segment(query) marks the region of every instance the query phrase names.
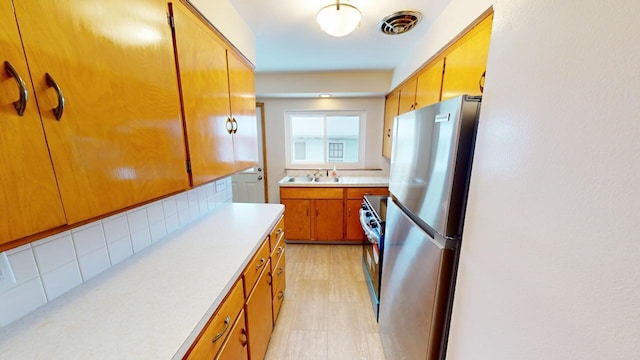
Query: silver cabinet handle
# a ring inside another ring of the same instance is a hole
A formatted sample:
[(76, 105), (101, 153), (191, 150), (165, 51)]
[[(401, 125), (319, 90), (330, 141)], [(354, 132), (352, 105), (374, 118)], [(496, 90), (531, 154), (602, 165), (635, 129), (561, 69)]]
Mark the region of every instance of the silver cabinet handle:
[(61, 89), (57, 83), (49, 73), (45, 74), (46, 83), (49, 87), (53, 87), (56, 92), (58, 100), (58, 106), (52, 110), (56, 120), (60, 121), (61, 117), (62, 117), (65, 105), (65, 98), (63, 93)]
[(10, 76), (14, 78), (19, 88), (19, 101), (14, 102), (14, 106), (19, 116), (23, 116), (24, 112), (25, 112), (28, 99), (28, 91), (25, 83), (23, 79), (19, 75), (16, 70), (13, 66), (9, 61), (5, 61), (4, 64), (6, 73)]
[(224, 324), (226, 324), (225, 325), (221, 332), (217, 333), (214, 337), (212, 341), (212, 342), (216, 342), (218, 340), (224, 335), (228, 328), (231, 320), (230, 315), (226, 316)]
[(281, 290), (278, 294), (278, 299), (283, 299), (284, 297), (284, 292), (282, 291)]
[(278, 248), (276, 252), (276, 254), (281, 254), (284, 250), (285, 249), (281, 246), (279, 247)]
[(266, 261), (265, 258), (261, 258), (260, 261), (260, 263), (256, 266), (256, 270), (258, 270), (262, 267), (263, 267)]

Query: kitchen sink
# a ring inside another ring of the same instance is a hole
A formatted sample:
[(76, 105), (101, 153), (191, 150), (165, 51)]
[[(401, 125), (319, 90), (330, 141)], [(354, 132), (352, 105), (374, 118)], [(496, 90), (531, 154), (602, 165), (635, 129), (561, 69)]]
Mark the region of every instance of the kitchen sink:
[(320, 178), (315, 178), (314, 181), (315, 182), (331, 183), (332, 182), (339, 182), (339, 178), (337, 177), (333, 178), (327, 177), (322, 177)]
[(320, 183), (328, 183), (339, 182), (339, 178), (322, 177), (314, 178), (310, 176), (286, 176), (282, 181), (282, 182), (291, 183), (311, 183), (315, 182)]

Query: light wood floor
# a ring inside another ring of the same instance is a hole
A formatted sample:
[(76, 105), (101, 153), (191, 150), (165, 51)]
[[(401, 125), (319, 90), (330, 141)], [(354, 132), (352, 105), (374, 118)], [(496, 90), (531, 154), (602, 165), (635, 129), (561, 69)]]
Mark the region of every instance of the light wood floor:
[(288, 244), (286, 252), (286, 276), (287, 286), (285, 298), (266, 355), (266, 360), (295, 359), (351, 360), (358, 359), (381, 360), (385, 359), (378, 331), (378, 327), (368, 295), (362, 265), (362, 247), (353, 245), (310, 245)]

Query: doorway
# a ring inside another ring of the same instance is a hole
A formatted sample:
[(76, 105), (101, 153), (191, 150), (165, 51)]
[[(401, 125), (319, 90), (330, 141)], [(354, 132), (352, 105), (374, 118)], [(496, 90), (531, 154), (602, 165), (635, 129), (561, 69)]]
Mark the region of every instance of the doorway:
[(264, 103), (256, 103), (256, 109), (258, 144), (258, 164), (254, 167), (233, 175), (232, 180), (233, 202), (240, 203), (264, 203), (268, 202), (268, 194), (267, 192), (268, 186), (266, 166), (266, 150), (264, 126), (265, 126), (264, 107)]

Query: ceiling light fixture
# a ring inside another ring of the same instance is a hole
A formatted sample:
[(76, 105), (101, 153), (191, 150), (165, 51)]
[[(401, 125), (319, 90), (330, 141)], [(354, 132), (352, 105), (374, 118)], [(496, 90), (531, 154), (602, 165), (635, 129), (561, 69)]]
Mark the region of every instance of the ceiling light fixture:
[(341, 4), (339, 0), (334, 4), (328, 5), (320, 9), (317, 15), (317, 21), (323, 31), (332, 36), (337, 37), (341, 37), (349, 34), (355, 30), (359, 26), (361, 18), (361, 12), (354, 6), (347, 4)]
[(322, 93), (324, 94), (319, 94), (319, 97), (323, 98), (327, 98), (332, 97), (332, 95), (327, 93)]

